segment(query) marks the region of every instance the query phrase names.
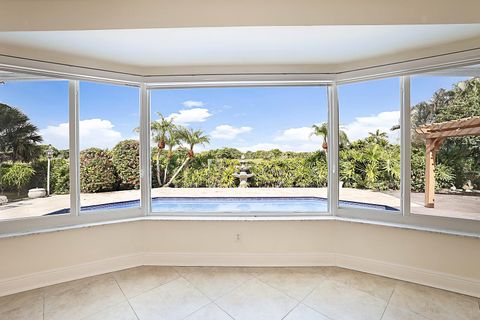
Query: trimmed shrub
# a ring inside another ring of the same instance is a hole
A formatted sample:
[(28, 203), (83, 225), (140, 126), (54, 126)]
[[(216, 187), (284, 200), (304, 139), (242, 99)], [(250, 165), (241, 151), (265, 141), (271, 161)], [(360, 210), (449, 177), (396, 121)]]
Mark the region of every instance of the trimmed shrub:
[(51, 184), (51, 193), (60, 194), (65, 194), (69, 193), (69, 161), (65, 159), (52, 159)]
[(254, 175), (249, 186), (256, 187), (273, 187), (277, 188), (290, 187), (325, 187), (327, 183), (328, 172), (326, 162), (322, 159), (316, 159), (300, 157), (294, 157), (290, 158), (284, 158), (265, 160), (259, 160), (252, 163), (251, 167), (251, 171)]
[(35, 173), (35, 171), (30, 164), (26, 163), (16, 162), (3, 174), (2, 178), (2, 182), (9, 186), (14, 187), (17, 191), (19, 195), (21, 191), (27, 185)]
[(40, 158), (31, 163), (32, 167), (35, 171), (35, 174), (31, 179), (28, 184), (28, 189), (33, 188), (46, 188), (47, 168), (47, 159), (45, 158)]
[(80, 181), (81, 191), (89, 193), (102, 192), (115, 190), (118, 185), (116, 172), (108, 151), (97, 148), (90, 148), (80, 152)]
[(237, 170), (235, 166), (239, 164), (238, 160), (224, 159), (210, 159), (210, 165), (208, 159), (194, 158), (187, 168), (177, 177), (174, 182), (176, 187), (194, 188), (197, 187), (219, 187), (226, 188), (235, 187), (238, 183), (233, 175)]
[(125, 140), (120, 142), (113, 148), (111, 152), (112, 158), (112, 162), (116, 170), (118, 176), (120, 180), (120, 189), (138, 189), (140, 185), (139, 143), (137, 140)]

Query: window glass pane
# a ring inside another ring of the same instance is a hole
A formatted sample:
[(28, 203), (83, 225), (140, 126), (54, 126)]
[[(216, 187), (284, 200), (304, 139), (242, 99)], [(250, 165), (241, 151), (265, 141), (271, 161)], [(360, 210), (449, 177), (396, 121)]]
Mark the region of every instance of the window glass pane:
[(235, 214), (251, 212), (281, 214), (320, 212), (327, 212), (327, 181), (328, 171), (325, 150), (321, 147), (326, 134), (327, 112), (327, 98), (326, 87), (298, 87), (213, 88), (175, 89), (152, 90), (151, 96), (152, 212), (198, 213), (215, 212)]
[(45, 215), (69, 213), (70, 202), (69, 189), (69, 112), (68, 81), (51, 79), (0, 71), (0, 220), (43, 216)]
[(79, 103), (80, 120), (79, 124), (81, 211), (88, 213), (94, 211), (139, 207), (140, 191), (140, 171), (138, 127), (139, 123), (139, 89), (134, 87), (88, 82), (80, 82)]
[(411, 78), (411, 120), (412, 124), (411, 165), (412, 169), (411, 200), (411, 212), (415, 214), (422, 214), (480, 220), (480, 77), (480, 68), (473, 66), (443, 71), (431, 74), (415, 76)]
[(340, 186), (339, 191), (340, 207), (351, 207), (353, 203), (367, 209), (398, 211), (400, 207), (400, 101), (399, 78), (392, 78), (344, 85), (339, 87), (339, 117), (340, 125), (339, 172)]

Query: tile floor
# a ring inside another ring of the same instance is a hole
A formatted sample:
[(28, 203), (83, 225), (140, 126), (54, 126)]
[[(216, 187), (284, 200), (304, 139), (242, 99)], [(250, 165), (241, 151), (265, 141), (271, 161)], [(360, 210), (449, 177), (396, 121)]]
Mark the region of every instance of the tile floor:
[(164, 319), (209, 320), (273, 320), (277, 319), (294, 320), (359, 319), (372, 320), (447, 320), (480, 320), (480, 299), (432, 288), (334, 267), (302, 268), (235, 268), (213, 267), (161, 267), (145, 266), (64, 283), (0, 298), (0, 320), (160, 320)]

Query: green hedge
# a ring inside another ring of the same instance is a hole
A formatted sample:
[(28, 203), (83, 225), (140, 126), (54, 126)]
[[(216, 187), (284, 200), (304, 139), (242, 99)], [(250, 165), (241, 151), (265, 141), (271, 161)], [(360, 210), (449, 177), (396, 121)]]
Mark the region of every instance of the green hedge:
[(97, 148), (90, 148), (80, 152), (80, 183), (81, 191), (89, 193), (96, 192), (101, 192), (117, 190), (118, 186), (118, 177), (114, 166), (111, 159), (111, 156), (108, 151)]
[(65, 159), (53, 159), (52, 163), (51, 182), (51, 193), (60, 194), (65, 194), (69, 193), (69, 161)]
[(114, 166), (119, 179), (119, 185), (121, 189), (138, 189), (140, 186), (140, 175), (139, 152), (139, 142), (136, 140), (125, 140), (118, 143), (111, 151), (112, 162)]

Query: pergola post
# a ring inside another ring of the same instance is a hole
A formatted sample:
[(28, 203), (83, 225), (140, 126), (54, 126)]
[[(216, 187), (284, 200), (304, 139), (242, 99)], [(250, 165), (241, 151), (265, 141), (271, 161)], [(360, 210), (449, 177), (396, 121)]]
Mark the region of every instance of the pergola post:
[(443, 141), (443, 138), (431, 139), (430, 138), (426, 140), (425, 178), (425, 207), (430, 208), (434, 208), (435, 186), (435, 172), (436, 158), (436, 154), (440, 146)]

